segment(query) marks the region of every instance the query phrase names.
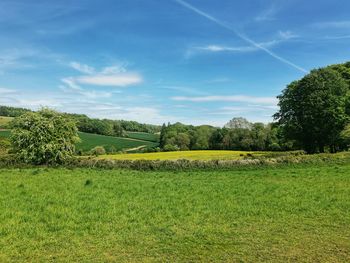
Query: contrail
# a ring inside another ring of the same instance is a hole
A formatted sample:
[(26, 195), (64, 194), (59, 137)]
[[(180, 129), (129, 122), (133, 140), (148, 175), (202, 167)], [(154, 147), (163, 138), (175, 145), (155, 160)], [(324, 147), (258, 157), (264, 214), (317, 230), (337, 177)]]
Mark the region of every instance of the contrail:
[(221, 21), (210, 15), (200, 10), (186, 2), (182, 0), (174, 0), (174, 1), (199, 15), (204, 17), (222, 27), (232, 32), (237, 36), (246, 42), (255, 47), (265, 52), (274, 58), (286, 64), (291, 66), (300, 71), (304, 73), (305, 73), (309, 72), (305, 69), (282, 57), (281, 57), (253, 40), (247, 37), (240, 33), (235, 29)]

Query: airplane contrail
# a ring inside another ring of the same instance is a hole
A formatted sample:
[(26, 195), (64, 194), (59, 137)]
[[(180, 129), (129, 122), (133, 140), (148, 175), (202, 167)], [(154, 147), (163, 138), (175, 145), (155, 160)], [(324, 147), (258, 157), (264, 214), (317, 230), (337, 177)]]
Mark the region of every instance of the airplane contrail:
[(222, 27), (230, 31), (243, 40), (253, 46), (265, 52), (274, 58), (288, 65), (293, 67), (298, 70), (304, 73), (305, 73), (309, 72), (307, 70), (280, 56), (251, 39), (237, 31), (237, 30), (221, 21), (210, 15), (202, 11), (186, 2), (182, 0), (173, 0), (176, 2), (186, 8), (194, 12), (199, 15), (204, 17)]

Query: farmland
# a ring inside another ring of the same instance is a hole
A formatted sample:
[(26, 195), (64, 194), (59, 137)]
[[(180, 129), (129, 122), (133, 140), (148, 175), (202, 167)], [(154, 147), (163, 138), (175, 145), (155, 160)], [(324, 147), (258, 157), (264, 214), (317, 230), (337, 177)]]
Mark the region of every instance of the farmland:
[(119, 150), (139, 147), (141, 146), (145, 146), (154, 147), (158, 145), (158, 143), (133, 139), (117, 137), (99, 135), (86, 133), (81, 133), (80, 131), (79, 136), (81, 140), (82, 141), (76, 145), (78, 146), (76, 146), (78, 150), (88, 151), (93, 148), (97, 146), (102, 146), (106, 148), (107, 150), (112, 147), (116, 150), (118, 151)]
[(128, 138), (136, 139), (141, 140), (154, 142), (158, 142), (159, 140), (159, 135), (155, 134), (148, 133), (142, 132), (126, 132)]
[(266, 261), (281, 262), (350, 262), (350, 218), (348, 212), (350, 208), (350, 164), (345, 165), (308, 166), (238, 170), (234, 171), (156, 172), (144, 172), (126, 170), (56, 169), (45, 168), (0, 170), (0, 184), (2, 191), (0, 198), (0, 262), (36, 262), (60, 261), (69, 262), (112, 262), (169, 261), (186, 262), (199, 261), (262, 262)]
[(123, 154), (109, 155), (103, 155), (98, 158), (104, 159), (127, 160), (176, 160), (180, 159), (197, 160), (232, 160), (241, 159), (248, 155), (256, 156), (260, 156), (268, 153), (266, 152), (259, 152), (237, 151), (227, 151), (221, 150), (217, 151), (213, 150), (205, 150), (201, 151), (186, 151), (168, 152), (146, 153)]

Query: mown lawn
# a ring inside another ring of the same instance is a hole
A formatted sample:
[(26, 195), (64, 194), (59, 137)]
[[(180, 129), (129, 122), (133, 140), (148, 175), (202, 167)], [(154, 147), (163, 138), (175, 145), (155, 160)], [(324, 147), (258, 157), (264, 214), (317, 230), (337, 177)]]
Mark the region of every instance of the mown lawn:
[(106, 159), (127, 160), (141, 160), (139, 159), (148, 160), (176, 160), (180, 159), (197, 160), (232, 160), (241, 159), (250, 154), (254, 156), (259, 156), (269, 153), (267, 152), (259, 152), (237, 151), (215, 150), (201, 150), (197, 151), (184, 151), (166, 152), (146, 153), (124, 154), (106, 155), (102, 155), (98, 158)]
[(335, 166), (306, 166), (225, 171), (167, 172), (144, 172), (124, 170), (56, 169), (20, 169), (0, 170), (0, 262), (189, 262), (350, 262), (350, 164)]

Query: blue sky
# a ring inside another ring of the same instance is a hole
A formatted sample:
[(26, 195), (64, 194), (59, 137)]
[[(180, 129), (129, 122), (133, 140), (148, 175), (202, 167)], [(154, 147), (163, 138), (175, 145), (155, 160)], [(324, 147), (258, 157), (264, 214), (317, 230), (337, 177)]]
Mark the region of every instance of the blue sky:
[(350, 60), (350, 0), (251, 0), (243, 1), (221, 0), (88, 0), (83, 1), (15, 0), (0, 0), (0, 104), (37, 109), (45, 105), (61, 111), (86, 114), (92, 117), (116, 119), (124, 119), (156, 124), (179, 121), (189, 124), (209, 124), (221, 126), (233, 117), (245, 117), (250, 121), (272, 122), (271, 116), (277, 109), (276, 97), (288, 83), (303, 76), (311, 69)]

